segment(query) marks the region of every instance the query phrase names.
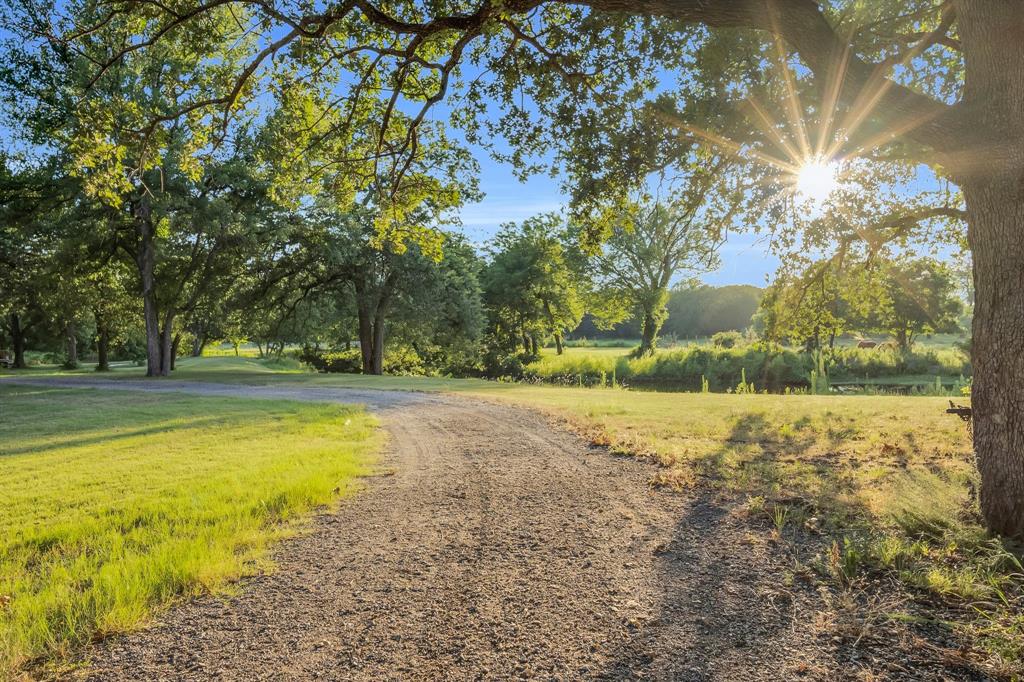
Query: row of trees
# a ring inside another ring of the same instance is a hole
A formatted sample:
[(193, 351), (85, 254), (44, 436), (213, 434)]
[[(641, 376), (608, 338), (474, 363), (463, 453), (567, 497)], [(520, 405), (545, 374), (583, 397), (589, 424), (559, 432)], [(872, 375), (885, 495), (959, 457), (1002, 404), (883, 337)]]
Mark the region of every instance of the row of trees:
[[(16, 366), (23, 367), (29, 328), (38, 322), (65, 339), (67, 364), (75, 365), (80, 331), (95, 340), (100, 369), (106, 369), (110, 344), (145, 346), (150, 373), (168, 375), (180, 353), (200, 354), (209, 340), (248, 338), (268, 353), (281, 352), (288, 343), (327, 349), (358, 346), (364, 373), (382, 373), (386, 339), (395, 339), (436, 368), (469, 368), (487, 347), (505, 353), (537, 354), (539, 346), (552, 339), (561, 353), (563, 336), (577, 327), (586, 311), (608, 326), (633, 317), (641, 322), (645, 335), (639, 353), (653, 352), (669, 298), (669, 283), (682, 267), (692, 270), (714, 263), (715, 232), (691, 213), (681, 217), (673, 204), (636, 202), (619, 214), (607, 244), (589, 252), (578, 241), (579, 230), (557, 213), (503, 226), (483, 257), (456, 234), (435, 228), (431, 242), (381, 243), (376, 225), (381, 208), (370, 201), (343, 212), (318, 202), (290, 211), (267, 198), (265, 184), (245, 174), (234, 177), (225, 195), (248, 198), (249, 204), (225, 211), (204, 233), (176, 228), (180, 219), (195, 220), (196, 212), (169, 215), (154, 240), (152, 265), (137, 267), (136, 251), (118, 240), (112, 227), (102, 224), (83, 234), (64, 203), (22, 205), (24, 195), (4, 206), (3, 262), (9, 269), (4, 278), (2, 333), (13, 342)], [(74, 184), (75, 180), (52, 175), (41, 187)], [(79, 195), (74, 210), (104, 211)], [(157, 325), (146, 324), (153, 311), (158, 314)], [(20, 178), (36, 170), (10, 174)]]
[[(296, 210), (309, 208), (308, 191), (325, 191), (342, 213), (372, 196), (377, 242), (420, 242), (431, 255), (431, 240), (413, 214), (431, 198), (437, 208), (457, 206), (466, 195), (436, 172), (454, 152), (430, 111), (457, 90), (461, 100), (447, 111), (472, 143), (505, 138), (510, 148), (494, 150), (526, 173), (550, 162), (563, 169), (587, 250), (611, 236), (610, 222), (599, 219), (662, 167), (691, 168), (696, 137), (714, 141), (718, 156), (751, 161), (743, 176), (770, 169), (748, 192), (779, 248), (813, 253), (819, 250), (874, 253), (888, 243), (955, 240), (971, 250), (976, 297), (973, 337), (975, 443), (981, 475), (980, 504), (993, 531), (1024, 535), (1024, 421), (1014, 380), (1024, 369), (1024, 310), (1018, 295), (1024, 275), (1024, 241), (1019, 239), (1024, 202), (1024, 53), (1015, 3), (963, 0), (802, 2), (521, 0), (509, 2), (343, 2), (323, 6), (297, 2), (111, 3), (14, 0), (4, 4), (4, 77), (14, 124), (38, 145), (59, 148), (60, 162), (103, 207), (101, 234), (115, 234), (142, 292), (150, 372), (164, 372), (175, 320), (191, 312), (194, 277), (226, 252), (218, 236), (233, 223), (181, 220), (206, 204), (241, 199), (213, 178), (253, 141), (250, 157), (239, 168), (268, 183), (267, 196)], [(833, 162), (873, 172), (830, 216), (784, 221), (787, 201), (760, 201), (793, 181), (799, 167)], [(923, 163), (944, 188), (888, 200), (879, 188), (921, 171)], [(192, 246), (197, 258), (164, 259), (157, 247), (171, 243)], [(176, 262), (179, 280), (166, 287), (157, 281), (162, 263)]]
[(793, 273), (780, 271), (762, 298), (758, 321), (766, 338), (773, 341), (803, 345), (810, 350), (834, 346), (836, 339), (844, 333), (889, 334), (903, 351), (909, 350), (916, 336), (925, 333), (950, 333), (962, 331), (960, 324), (965, 307), (954, 271), (946, 264), (931, 258), (904, 256), (863, 266), (843, 268), (831, 259), (809, 264), (804, 270)]

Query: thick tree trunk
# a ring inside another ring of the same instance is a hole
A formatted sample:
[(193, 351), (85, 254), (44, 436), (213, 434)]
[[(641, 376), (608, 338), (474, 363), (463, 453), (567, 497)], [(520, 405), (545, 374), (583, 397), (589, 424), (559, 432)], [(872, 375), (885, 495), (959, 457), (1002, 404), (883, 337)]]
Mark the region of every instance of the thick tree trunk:
[(990, 531), (1024, 540), (1024, 393), (1020, 388), (1020, 377), (1024, 375), (1024, 157), (1024, 35), (1020, 3), (959, 0), (956, 7), (966, 72), (963, 106), (969, 111), (976, 138), (963, 140), (964, 151), (953, 159), (952, 171), (960, 177), (967, 207), (968, 241), (972, 252), (975, 293), (972, 354), (973, 376), (972, 396), (974, 447), (981, 481), (979, 495), (980, 507)]
[(66, 362), (66, 366), (70, 368), (74, 368), (78, 366), (77, 331), (74, 321), (68, 321), (65, 326), (64, 335), (65, 333), (66, 351), (67, 357)]
[(532, 355), (537, 356), (539, 355), (539, 344), (536, 335), (532, 335), (530, 338), (530, 351)]
[(1020, 388), (1020, 377), (1024, 376), (1024, 191), (1022, 182), (994, 183), (979, 187), (965, 187), (970, 216), (969, 238), (972, 250), (975, 293), (972, 348), (973, 383), (972, 392), (974, 447), (981, 480), (980, 507), (991, 531), (1011, 537), (1024, 537), (1024, 393)]
[(105, 323), (100, 321), (98, 325), (97, 333), (97, 362), (96, 371), (109, 371), (109, 332)]
[(655, 348), (659, 329), (659, 325), (653, 314), (649, 313), (645, 313), (642, 323), (642, 334), (641, 343), (638, 352), (638, 356), (644, 356), (652, 354)]
[(373, 329), (372, 350), (371, 354), (372, 358), (372, 368), (371, 373), (375, 375), (383, 375), (383, 364), (385, 341), (385, 323), (383, 311), (378, 307), (378, 312), (375, 318)]
[(11, 327), (11, 332), (14, 356), (14, 368), (21, 369), (26, 368), (25, 357), (25, 337), (24, 330), (21, 324), (21, 316), (17, 313), (11, 313), (10, 317)]
[(554, 336), (556, 347), (556, 351), (557, 355), (562, 355), (564, 351), (563, 343), (562, 340), (561, 335), (556, 333)]
[(159, 313), (156, 300), (154, 227), (152, 221), (151, 210), (147, 199), (143, 196), (135, 207), (135, 221), (137, 237), (136, 263), (139, 271), (143, 306), (143, 312), (146, 340), (147, 366), (147, 376), (161, 376), (161, 351), (159, 321)]

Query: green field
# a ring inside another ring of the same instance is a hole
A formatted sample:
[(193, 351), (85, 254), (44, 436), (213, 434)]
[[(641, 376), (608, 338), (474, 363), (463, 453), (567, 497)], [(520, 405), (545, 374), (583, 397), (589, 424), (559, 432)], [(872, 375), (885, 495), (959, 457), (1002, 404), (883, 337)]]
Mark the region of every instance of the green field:
[(57, 663), (95, 635), (135, 628), (168, 602), (203, 592), (227, 589), (231, 580), (268, 567), (268, 545), (299, 528), (312, 509), (333, 502), (367, 472), (382, 441), (374, 419), (356, 407), (288, 402), (20, 387), (0, 383), (0, 563), (0, 678), (5, 678), (27, 660), (41, 656)]

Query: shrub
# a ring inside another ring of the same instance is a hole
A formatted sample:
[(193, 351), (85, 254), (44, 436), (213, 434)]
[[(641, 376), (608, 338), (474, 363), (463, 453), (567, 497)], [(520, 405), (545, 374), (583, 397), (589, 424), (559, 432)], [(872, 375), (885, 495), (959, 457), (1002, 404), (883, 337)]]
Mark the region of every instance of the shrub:
[(847, 348), (834, 349), (830, 364), (830, 373), (833, 378), (844, 380), (851, 379), (878, 378), (917, 375), (970, 376), (971, 367), (968, 357), (959, 349), (928, 349), (917, 351), (901, 352), (898, 348), (881, 346), (873, 349)]
[(712, 343), (715, 347), (724, 348), (733, 348), (739, 346), (741, 343), (743, 338), (741, 333), (737, 331), (724, 331), (715, 333), (712, 337)]
[(299, 359), (319, 372), (336, 373), (360, 373), (362, 369), (361, 355), (359, 349), (326, 352), (322, 350), (312, 348), (307, 346), (303, 348), (299, 355)]
[(497, 378), (522, 379), (526, 377), (526, 366), (539, 360), (538, 356), (523, 352), (509, 352), (503, 349), (493, 347), (487, 349), (483, 357), (483, 375), (489, 378)]
[(417, 352), (411, 346), (401, 345), (393, 345), (390, 347), (386, 347), (382, 367), (384, 373), (392, 375), (422, 375), (426, 373), (423, 361)]
[[(333, 373), (362, 373), (361, 351), (357, 348), (347, 350), (325, 351), (306, 346), (298, 355), (298, 359), (320, 372)], [(382, 369), (384, 374), (399, 375), (419, 375), (424, 373), (423, 363), (416, 351), (408, 346), (394, 345), (386, 348)]]

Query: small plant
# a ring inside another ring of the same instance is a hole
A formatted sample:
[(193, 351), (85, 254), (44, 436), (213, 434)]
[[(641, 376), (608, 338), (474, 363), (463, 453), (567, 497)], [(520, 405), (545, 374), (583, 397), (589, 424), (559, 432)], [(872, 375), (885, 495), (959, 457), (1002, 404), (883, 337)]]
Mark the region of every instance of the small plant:
[(827, 374), (824, 354), (819, 349), (812, 352), (812, 359), (814, 363), (814, 369), (811, 370), (809, 375), (810, 381), (810, 392), (815, 395), (828, 394), (831, 390), (829, 379)]
[(789, 508), (784, 505), (775, 504), (773, 508), (772, 515), (772, 519), (775, 529), (776, 536), (781, 535), (787, 523), (789, 516)]
[(756, 393), (756, 388), (752, 382), (747, 383), (746, 377), (745, 368), (741, 368), (741, 378), (740, 382), (735, 389), (735, 393), (740, 394), (751, 394)]
[(843, 537), (842, 547), (834, 540), (829, 551), (828, 562), (830, 571), (839, 584), (847, 588), (851, 587), (855, 581), (859, 573), (865, 557), (859, 547), (847, 537)]
[(765, 497), (758, 495), (749, 495), (746, 502), (747, 513), (753, 515), (759, 515), (765, 510)]
[(709, 385), (709, 381), (703, 373), (701, 376), (701, 392), (706, 394), (710, 392)]

